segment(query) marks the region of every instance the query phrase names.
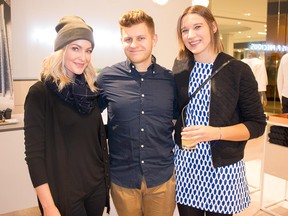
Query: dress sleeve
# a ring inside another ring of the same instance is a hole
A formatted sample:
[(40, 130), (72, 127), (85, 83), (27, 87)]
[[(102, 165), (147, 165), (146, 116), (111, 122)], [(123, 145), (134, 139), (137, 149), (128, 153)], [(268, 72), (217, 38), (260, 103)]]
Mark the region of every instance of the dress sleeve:
[(40, 185), (48, 182), (45, 161), (45, 151), (46, 153), (45, 144), (45, 123), (46, 91), (45, 87), (43, 83), (39, 81), (35, 85), (31, 86), (26, 97), (24, 105), (24, 116), (25, 154), (26, 155), (25, 159), (27, 163), (30, 175), (31, 180), (34, 187), (36, 187)]
[(268, 84), (268, 79), (267, 74), (266, 67), (263, 61), (262, 63), (262, 60), (260, 60), (261, 62), (259, 70), (260, 76), (259, 78), (258, 89), (260, 89), (261, 93), (263, 91), (265, 92), (266, 91), (266, 87)]
[(280, 61), (279, 68), (278, 67), (277, 82), (277, 88), (280, 101), (282, 104), (282, 91), (283, 87), (284, 71), (286, 66), (285, 63), (286, 65), (285, 54)]

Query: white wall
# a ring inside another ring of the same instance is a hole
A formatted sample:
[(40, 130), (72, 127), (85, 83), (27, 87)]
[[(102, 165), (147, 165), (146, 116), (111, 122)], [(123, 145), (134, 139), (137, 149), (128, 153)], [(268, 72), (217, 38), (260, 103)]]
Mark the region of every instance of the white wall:
[[(24, 130), (16, 130), (14, 131), (4, 132), (0, 131), (0, 171), (1, 175), (0, 194), (0, 215), (10, 212), (16, 211), (22, 209), (29, 208), (37, 206), (37, 198), (29, 176), (28, 168), (24, 159), (24, 147), (23, 143), (24, 137)], [(23, 117), (21, 117), (21, 121), (23, 125)]]
[(157, 5), (151, 0), (60, 0), (16, 0), (12, 2), (11, 10), (12, 26), (12, 69), (14, 79), (29, 79), (38, 78), (40, 72), (42, 59), (53, 52), (54, 39), (56, 35), (54, 28), (62, 16), (67, 15), (76, 15), (80, 16), (90, 25), (94, 28), (95, 38), (96, 41), (95, 46), (93, 60), (95, 67), (100, 68), (113, 64), (119, 61), (125, 60), (120, 41), (120, 33), (118, 25), (118, 19), (122, 14), (128, 10), (137, 9), (142, 9), (154, 18), (155, 25), (159, 40), (153, 52), (157, 59), (158, 63), (170, 69), (172, 68), (173, 62), (178, 50), (176, 31), (177, 20), (185, 8), (191, 4), (191, 0), (171, 0), (164, 6)]

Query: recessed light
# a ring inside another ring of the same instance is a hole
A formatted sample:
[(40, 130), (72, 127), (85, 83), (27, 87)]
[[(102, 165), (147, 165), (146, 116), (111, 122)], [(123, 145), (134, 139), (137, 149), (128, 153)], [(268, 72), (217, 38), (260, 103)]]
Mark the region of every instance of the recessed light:
[(192, 5), (201, 5), (207, 7), (209, 4), (209, 0), (192, 0)]
[(168, 0), (153, 0), (153, 2), (160, 5), (164, 5), (167, 4)]

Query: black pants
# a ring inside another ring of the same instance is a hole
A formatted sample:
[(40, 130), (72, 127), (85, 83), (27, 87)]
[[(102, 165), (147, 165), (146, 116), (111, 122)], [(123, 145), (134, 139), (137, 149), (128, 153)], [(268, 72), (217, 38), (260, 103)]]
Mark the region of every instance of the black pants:
[(71, 210), (72, 210), (71, 215), (74, 216), (102, 216), (106, 202), (106, 195), (105, 186), (103, 185), (102, 189), (97, 189), (91, 193), (84, 199), (77, 201), (79, 202), (74, 203)]
[[(54, 200), (56, 206), (60, 212), (62, 216), (102, 216), (103, 214), (104, 209), (106, 205), (109, 205), (108, 200), (109, 202), (109, 195), (106, 189), (106, 186), (104, 176), (103, 179), (99, 181), (97, 185), (94, 185), (95, 189), (88, 192), (84, 194), (84, 192), (78, 192), (74, 191), (72, 195), (71, 192), (69, 197), (66, 197), (62, 195), (61, 199), (67, 199), (65, 204), (64, 200), (62, 200), (62, 202)], [(39, 208), (42, 216), (44, 216), (44, 214), (42, 206), (38, 198)], [(62, 203), (62, 206), (60, 207), (60, 203)], [(66, 204), (67, 206), (64, 205)]]
[(288, 98), (282, 96), (282, 113), (288, 113)]
[(206, 216), (232, 216), (232, 214), (222, 214), (218, 213), (208, 212), (201, 210), (188, 206), (180, 204), (177, 204), (178, 209), (180, 216), (204, 216), (206, 212)]
[[(103, 185), (104, 190), (100, 189), (101, 190), (98, 189), (94, 191), (84, 198), (73, 203), (71, 209), (71, 214), (68, 215), (71, 216), (102, 216), (105, 207), (106, 201), (106, 195), (105, 186)], [(44, 216), (44, 214), (43, 209), (39, 200), (38, 199), (39, 207), (42, 216)], [(66, 214), (61, 213), (61, 215), (65, 216), (69, 216)]]

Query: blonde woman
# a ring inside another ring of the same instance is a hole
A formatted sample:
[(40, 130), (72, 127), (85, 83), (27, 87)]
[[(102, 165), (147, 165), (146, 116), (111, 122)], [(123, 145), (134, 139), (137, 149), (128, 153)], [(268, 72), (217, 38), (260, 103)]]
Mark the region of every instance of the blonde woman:
[(99, 91), (94, 85), (96, 74), (91, 63), (91, 55), (94, 47), (93, 30), (78, 16), (66, 16), (61, 19), (56, 27), (57, 35), (54, 48), (55, 52), (44, 60), (41, 76), (41, 81), (39, 81), (30, 88), (25, 103), (24, 126), (25, 136), (26, 158), (32, 182), (38, 197), (40, 210), (44, 216), (102, 216), (105, 205), (108, 205), (109, 167), (105, 132), (100, 112), (96, 100)]

